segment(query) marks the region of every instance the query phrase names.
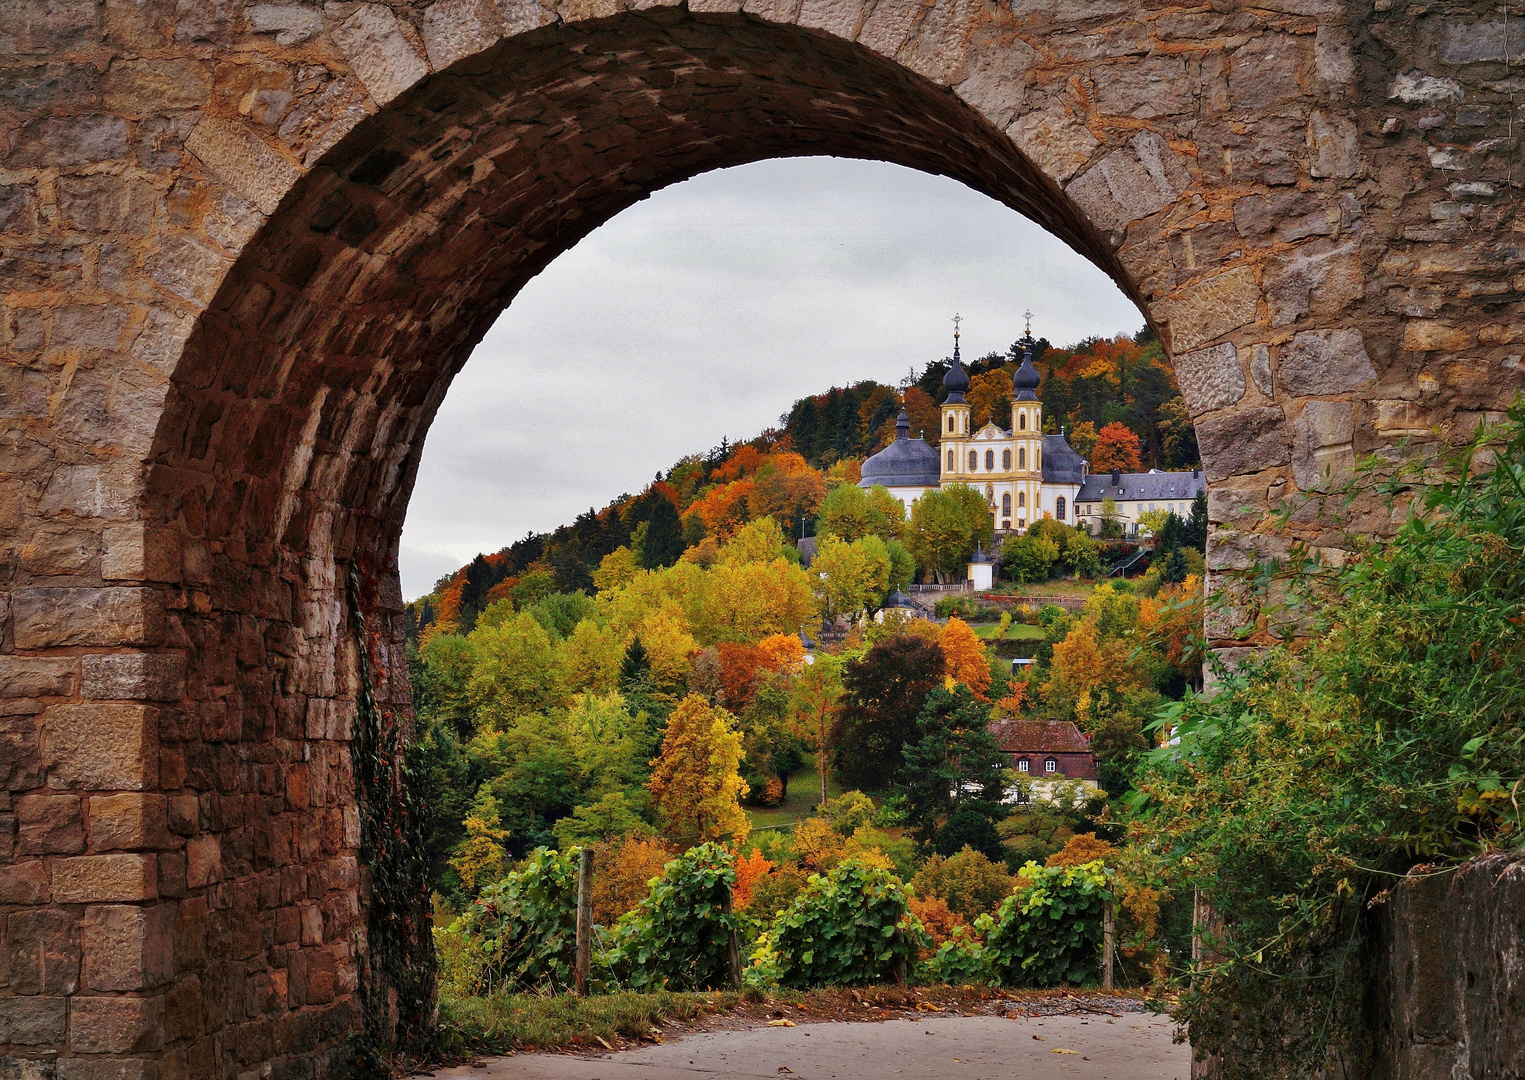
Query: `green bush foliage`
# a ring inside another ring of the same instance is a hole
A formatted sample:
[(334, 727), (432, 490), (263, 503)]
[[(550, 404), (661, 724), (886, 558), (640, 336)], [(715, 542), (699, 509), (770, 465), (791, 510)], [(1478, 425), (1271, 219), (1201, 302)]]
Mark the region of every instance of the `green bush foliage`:
[(1104, 904), (1111, 896), (1108, 873), (1100, 861), (1065, 867), (1043, 867), (1031, 862), (1022, 869), (1019, 889), (1002, 903), (987, 937), (985, 951), (993, 982), (1003, 985), (1041, 988), (1062, 985), (1083, 985), (1096, 981), (1100, 964)]
[(740, 928), (739, 917), (730, 911), (729, 896), (735, 882), (735, 864), (730, 852), (718, 844), (708, 843), (693, 848), (669, 863), (641, 904), (620, 919), (606, 960), (616, 980), (624, 987), (639, 990), (698, 990), (730, 986), (729, 936)]
[(792, 988), (856, 985), (889, 980), (904, 981), (919, 948), (928, 947), (932, 941), (909, 911), (907, 890), (891, 872), (849, 857), (826, 875), (812, 875), (805, 890), (776, 918), (770, 931), (761, 941), (756, 955), (758, 976)]
[(477, 993), (505, 991), (561, 992), (571, 987), (575, 948), (577, 849), (562, 853), (538, 847), (517, 868), (486, 888), (447, 931), (466, 940), (458, 951)]
[(1525, 406), (1514, 407), (1506, 430), (1484, 432), (1467, 452), (1448, 463), (1420, 459), (1383, 482), (1358, 474), (1345, 498), (1411, 500), (1409, 516), (1390, 540), (1370, 544), (1339, 567), (1324, 567), (1297, 550), (1287, 566), (1261, 566), (1258, 579), (1268, 595), (1291, 579), (1298, 605), (1282, 610), (1262, 606), (1262, 624), (1281, 633), (1308, 635), (1298, 648), (1275, 648), (1226, 676), (1214, 697), (1173, 705), (1165, 717), (1179, 741), (1151, 752), (1136, 777), (1131, 828), (1141, 847), (1161, 853), (1182, 894), (1192, 886), (1226, 919), (1207, 928), (1208, 963), (1175, 1010), (1199, 1053), (1224, 1054), (1224, 1079), (1364, 1073), (1370, 1047), (1360, 996), (1370, 977), (1371, 907), (1393, 884), (1422, 866), (1439, 873), (1478, 852), (1522, 844), (1521, 793), (1525, 788), (1525, 624)]

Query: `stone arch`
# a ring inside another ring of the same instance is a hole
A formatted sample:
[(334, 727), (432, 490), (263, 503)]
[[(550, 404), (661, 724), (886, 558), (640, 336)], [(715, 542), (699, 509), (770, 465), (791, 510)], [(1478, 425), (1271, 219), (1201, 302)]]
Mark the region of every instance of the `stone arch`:
[[(391, 722), (406, 728), (408, 695), (397, 620), (395, 544), (422, 438), (452, 373), (521, 284), (597, 224), (659, 186), (704, 170), (769, 156), (822, 153), (879, 158), (954, 176), (1038, 221), (1110, 274), (1144, 311), (1172, 353), (1214, 487), (1212, 568), (1231, 572), (1286, 541), (1239, 526), (1270, 502), (1400, 435), (1457, 434), (1520, 387), (1517, 247), (1507, 141), (1508, 31), (1458, 0), (1429, 5), (1423, 18), (1323, 0), (1197, 11), (1105, 0), (1042, 0), (1016, 8), (975, 0), (636, 4), (498, 2), (183, 5), (176, 11), (31, 2), (8, 20), (0, 112), (0, 338), (4, 400), (0, 672), (4, 677), (0, 889), (8, 933), (45, 946), (8, 961), (6, 1056), (176, 1076), (233, 1076), (266, 1062), (330, 1062), (355, 1021), (366, 900), (349, 748), (362, 655)], [(351, 631), (343, 577), (359, 569), (366, 640)], [(1386, 519), (1358, 504), (1348, 524), (1371, 532)], [(1322, 525), (1293, 523), (1317, 547), (1339, 543)]]

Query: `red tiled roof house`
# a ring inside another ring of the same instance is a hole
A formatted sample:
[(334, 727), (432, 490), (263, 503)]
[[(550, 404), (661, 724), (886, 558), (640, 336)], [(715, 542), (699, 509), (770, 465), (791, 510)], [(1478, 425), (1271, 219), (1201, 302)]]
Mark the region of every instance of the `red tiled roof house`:
[(1011, 768), (1021, 776), (1035, 780), (1083, 780), (1095, 784), (1099, 778), (1095, 760), (1089, 746), (1089, 739), (1074, 723), (1066, 721), (1027, 721), (1001, 718), (990, 725), (990, 731), (1008, 758)]

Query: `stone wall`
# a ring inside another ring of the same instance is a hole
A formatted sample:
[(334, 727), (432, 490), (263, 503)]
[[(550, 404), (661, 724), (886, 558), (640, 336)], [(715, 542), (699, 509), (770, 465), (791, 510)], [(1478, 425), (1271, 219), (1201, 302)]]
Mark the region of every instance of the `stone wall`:
[(1209, 474), (1213, 588), (1298, 538), (1337, 557), (1347, 535), (1390, 528), (1384, 509), (1361, 501), (1338, 523), (1303, 514), (1272, 534), (1264, 510), (1406, 437), (1431, 446), (1463, 438), (1522, 387), (1523, 226), (1516, 215), (1515, 29), (1483, 0), (1274, 0), (1186, 7), (1149, 0), (934, 1), (872, 0), (425, 0), (361, 3), (7, 0), (0, 9), (0, 775), (0, 1073), (57, 1079), (323, 1076), (354, 1021), (367, 901), (349, 753), (359, 658), (342, 582), (359, 568), (378, 700), (390, 725), (409, 726), (395, 551), (423, 437), (454, 372), (521, 285), (591, 229), (653, 190), (709, 169), (777, 156), (825, 153), (882, 159), (954, 176), (1038, 221), (1113, 276), (1157, 328), (1177, 364)]
[(1376, 1060), (1369, 1080), (1508, 1080), (1525, 1076), (1525, 855), (1488, 856), (1470, 863), (1459, 872), (1405, 882), (1395, 890), (1377, 919), (1381, 929), (1376, 978), (1371, 991)]

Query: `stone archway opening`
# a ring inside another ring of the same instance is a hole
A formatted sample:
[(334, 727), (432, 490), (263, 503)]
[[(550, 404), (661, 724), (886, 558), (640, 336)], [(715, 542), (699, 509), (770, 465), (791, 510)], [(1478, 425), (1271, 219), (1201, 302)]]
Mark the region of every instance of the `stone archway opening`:
[[(876, 159), (951, 176), (1035, 220), (1104, 270), (1138, 303), (1139, 295), (1104, 234), (985, 117), (948, 91), (859, 45), (739, 16), (661, 10), (544, 28), (513, 38), (422, 82), (355, 129), (292, 188), (225, 277), (186, 344), (158, 430), (147, 480), (145, 551), (178, 552), (186, 572), (172, 645), (185, 653), (185, 682), (174, 726), (161, 731), (157, 785), (177, 807), (194, 796), (197, 815), (177, 933), (198, 932), (192, 920), (207, 919), (208, 954), (195, 966), (201, 987), (269, 986), (280, 1005), (257, 1015), (216, 993), (203, 1029), (301, 1033), (290, 1054), (332, 1049), (334, 1033), (356, 1025), (374, 952), (399, 941), (378, 941), (377, 905), (398, 905), (359, 864), (367, 817), (378, 812), (350, 752), (368, 723), (406, 732), (411, 718), (396, 566), (399, 537), (426, 430), (451, 380), (498, 314), (528, 280), (599, 224), (659, 188), (708, 170), (767, 158), (821, 154)], [(284, 1055), (281, 1046), (255, 1041), (239, 1063)], [(205, 1052), (168, 1029), (171, 1056)], [(388, 932), (416, 940), (426, 932), (405, 918)], [(362, 701), (373, 694), (379, 713), (368, 718)]]

